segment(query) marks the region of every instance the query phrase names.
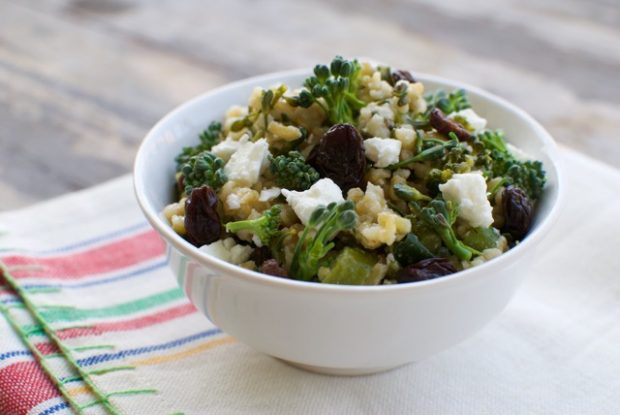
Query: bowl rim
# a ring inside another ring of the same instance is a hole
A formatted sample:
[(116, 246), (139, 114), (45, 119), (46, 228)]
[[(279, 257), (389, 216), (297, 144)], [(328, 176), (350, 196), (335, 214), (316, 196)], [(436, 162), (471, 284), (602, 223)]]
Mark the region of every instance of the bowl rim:
[(539, 223), (537, 228), (516, 246), (489, 261), (477, 266), (435, 279), (409, 283), (378, 285), (350, 285), (328, 284), (278, 277), (243, 268), (203, 252), (177, 234), (152, 206), (143, 190), (145, 183), (140, 173), (141, 166), (145, 165), (145, 149), (161, 127), (198, 102), (212, 95), (231, 89), (249, 84), (259, 85), (266, 82), (273, 82), (284, 77), (307, 76), (312, 72), (307, 68), (272, 72), (235, 81), (209, 90), (177, 106), (160, 119), (148, 132), (143, 139), (135, 156), (133, 172), (133, 187), (138, 204), (149, 222), (167, 242), (170, 246), (186, 256), (209, 268), (227, 275), (237, 277), (251, 283), (280, 288), (288, 288), (322, 292), (364, 294), (379, 292), (398, 292), (428, 289), (440, 285), (446, 286), (489, 273), (495, 270), (509, 265), (523, 255), (546, 235), (550, 227), (556, 222), (564, 196), (564, 181), (557, 144), (545, 128), (524, 110), (504, 99), (478, 87), (438, 76), (415, 71), (416, 79), (424, 83), (428, 81), (444, 86), (463, 89), (472, 92), (513, 113), (531, 125), (536, 134), (540, 138), (551, 165), (545, 167), (548, 172), (552, 167), (556, 177), (556, 196), (546, 217)]

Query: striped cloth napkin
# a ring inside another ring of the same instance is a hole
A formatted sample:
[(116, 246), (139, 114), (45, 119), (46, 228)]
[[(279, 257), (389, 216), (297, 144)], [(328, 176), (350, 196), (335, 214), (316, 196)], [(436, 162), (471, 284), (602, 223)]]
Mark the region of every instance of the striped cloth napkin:
[(382, 374), (353, 378), (329, 377), (305, 372), (247, 348), (215, 327), (187, 301), (166, 264), (165, 246), (144, 220), (134, 200), (129, 176), (20, 211), (0, 214), (0, 312), (0, 415), (103, 414), (178, 414), (311, 413), (538, 414), (620, 414), (620, 344), (619, 257), (617, 253), (620, 222), (612, 217), (620, 212), (620, 172), (568, 150), (563, 150), (569, 195), (564, 215), (535, 258), (531, 277), (504, 313), (477, 335), (458, 346), (425, 361)]

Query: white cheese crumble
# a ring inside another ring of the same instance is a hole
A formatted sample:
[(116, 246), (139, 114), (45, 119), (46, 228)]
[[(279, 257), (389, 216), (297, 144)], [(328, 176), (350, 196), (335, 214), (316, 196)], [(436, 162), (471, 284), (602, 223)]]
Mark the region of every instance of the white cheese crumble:
[(259, 196), (258, 200), (261, 202), (265, 202), (276, 198), (280, 195), (281, 191), (281, 189), (277, 187), (271, 187), (273, 188), (262, 189)]
[(398, 162), (402, 144), (400, 140), (374, 137), (365, 140), (364, 143), (365, 153), (367, 158), (374, 162), (374, 166), (380, 168), (387, 167), (387, 166)]
[(250, 257), (253, 250), (250, 246), (237, 244), (234, 239), (229, 237), (225, 239), (214, 242), (208, 245), (204, 245), (198, 249), (202, 251), (230, 263), (237, 265), (247, 261)]
[(492, 208), (490, 203), (487, 198), (487, 189), (485, 180), (480, 172), (470, 172), (472, 173), (456, 174), (444, 184), (438, 186), (445, 200), (458, 203), (459, 209), (458, 215), (473, 227), (488, 227), (493, 223)]
[(233, 153), (234, 153), (243, 145), (249, 141), (249, 135), (245, 134), (237, 140), (230, 136), (227, 136), (225, 140), (219, 143), (211, 148), (211, 152), (218, 157), (222, 158), (225, 162), (229, 160)]
[(233, 210), (235, 209), (239, 209), (241, 206), (241, 201), (240, 196), (234, 193), (230, 193), (226, 198), (226, 203), (229, 209)]
[(393, 124), (394, 114), (388, 102), (382, 105), (371, 102), (360, 110), (359, 125), (362, 130), (372, 136), (379, 137), (390, 137), (390, 132), (389, 125)]
[(469, 108), (448, 114), (448, 118), (450, 118), (459, 121), (461, 120), (465, 122), (465, 127), (475, 134), (476, 134), (484, 130), (487, 124), (487, 119), (480, 117), (473, 109)]
[(282, 193), (286, 198), (287, 202), (291, 207), (303, 224), (307, 225), (312, 212), (321, 205), (326, 206), (333, 202), (339, 203), (344, 201), (341, 188), (329, 178), (323, 178), (312, 185), (308, 190), (301, 192), (282, 189)]
[(253, 142), (247, 142), (243, 144), (234, 152), (225, 166), (224, 170), (229, 180), (244, 184), (250, 186), (258, 182), (261, 171), (269, 153), (267, 141), (263, 138)]

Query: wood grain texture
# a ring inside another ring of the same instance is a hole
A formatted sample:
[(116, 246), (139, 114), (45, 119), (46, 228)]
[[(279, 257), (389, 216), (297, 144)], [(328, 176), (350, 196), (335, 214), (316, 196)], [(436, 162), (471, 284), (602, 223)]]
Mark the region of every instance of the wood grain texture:
[(401, 67), (463, 80), (499, 94), (534, 114), (560, 142), (617, 166), (620, 155), (620, 35), (620, 7), (615, 0), (488, 1), (372, 0), (225, 1), (175, 0), (0, 0), (0, 210), (6, 210), (95, 184), (130, 171), (137, 146), (149, 127), (174, 106), (217, 85), (260, 73), (309, 65), (330, 60), (333, 55), (367, 56)]

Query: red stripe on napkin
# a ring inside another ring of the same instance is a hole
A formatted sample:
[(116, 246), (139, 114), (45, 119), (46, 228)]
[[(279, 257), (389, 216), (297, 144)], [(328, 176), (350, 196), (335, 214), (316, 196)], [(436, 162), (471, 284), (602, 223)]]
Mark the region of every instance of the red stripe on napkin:
[(131, 237), (81, 252), (68, 255), (49, 257), (19, 256), (11, 256), (2, 258), (2, 262), (9, 267), (21, 265), (32, 265), (33, 269), (16, 269), (11, 271), (11, 275), (17, 278), (34, 277), (46, 277), (62, 279), (69, 279), (80, 278), (117, 270), (163, 254), (165, 249), (164, 243), (153, 229)]
[(91, 327), (65, 329), (57, 331), (57, 335), (62, 339), (72, 338), (86, 336), (95, 336), (107, 332), (130, 330), (138, 329), (164, 322), (198, 311), (192, 304), (187, 303), (149, 315), (128, 320), (106, 323), (97, 324)]
[(55, 343), (43, 342), (35, 344), (35, 346), (43, 355), (47, 355), (60, 352), (59, 348), (57, 347)]
[(13, 415), (26, 415), (29, 410), (42, 402), (60, 395), (56, 388), (39, 366), (34, 360), (29, 362), (17, 362), (0, 370), (0, 414)]

